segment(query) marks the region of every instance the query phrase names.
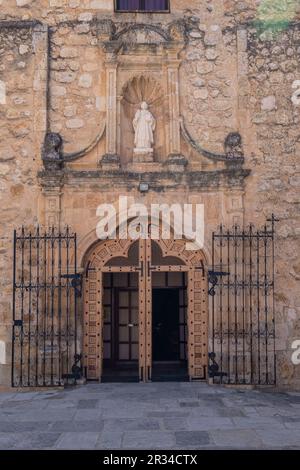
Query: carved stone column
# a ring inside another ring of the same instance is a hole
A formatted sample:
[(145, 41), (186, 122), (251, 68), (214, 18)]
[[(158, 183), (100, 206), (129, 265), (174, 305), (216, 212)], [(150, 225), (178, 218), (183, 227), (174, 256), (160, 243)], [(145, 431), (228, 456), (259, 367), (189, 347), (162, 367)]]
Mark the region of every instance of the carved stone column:
[(118, 64), (116, 56), (114, 52), (110, 50), (106, 50), (106, 59), (105, 63), (106, 69), (106, 112), (107, 116), (106, 139), (106, 153), (110, 155), (117, 155), (117, 72)]
[(45, 172), (40, 178), (41, 183), (42, 187), (42, 192), (43, 198), (41, 210), (43, 223), (45, 227), (51, 227), (53, 226), (57, 228), (61, 228), (61, 218), (62, 206), (61, 202), (63, 191), (63, 179), (62, 175), (58, 172), (53, 172), (53, 176), (50, 172)]
[(52, 188), (44, 188), (45, 206), (45, 225), (48, 227), (55, 227), (60, 228), (61, 220), (61, 187), (54, 187)]
[(244, 188), (232, 188), (229, 190), (224, 190), (223, 195), (224, 219), (225, 224), (230, 227), (236, 225), (242, 228), (244, 225), (244, 210), (245, 212), (244, 203)]

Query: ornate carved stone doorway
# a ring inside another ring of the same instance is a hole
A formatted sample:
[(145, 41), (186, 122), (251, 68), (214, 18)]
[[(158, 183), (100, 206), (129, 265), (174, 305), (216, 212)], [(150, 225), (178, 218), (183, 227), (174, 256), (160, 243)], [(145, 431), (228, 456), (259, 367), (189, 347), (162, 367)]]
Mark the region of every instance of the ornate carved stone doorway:
[[(204, 269), (205, 261), (202, 251), (187, 251), (185, 240), (161, 240), (157, 241), (145, 240), (134, 241), (117, 239), (100, 242), (91, 249), (87, 257), (84, 291), (84, 360), (88, 380), (102, 380), (104, 360), (109, 359), (108, 349), (114, 342), (106, 330), (110, 322), (108, 312), (104, 310), (108, 305), (105, 297), (107, 289), (107, 275), (126, 276), (130, 286), (124, 286), (127, 297), (130, 296), (130, 317), (118, 322), (118, 333), (126, 339), (117, 342), (117, 358), (136, 362), (138, 380), (147, 382), (152, 380), (153, 364), (153, 293), (155, 289), (166, 287), (159, 280), (161, 276), (170, 276), (174, 279), (179, 275), (184, 282), (175, 287), (179, 289), (186, 288), (187, 296), (186, 303), (181, 303), (181, 309), (186, 309), (186, 338), (179, 337), (179, 342), (186, 352), (181, 351), (181, 356), (186, 354), (188, 376), (190, 380), (206, 378), (207, 364), (207, 332), (208, 312), (207, 297), (208, 293), (207, 280)], [(126, 321), (128, 320), (127, 328), (132, 328), (131, 334), (125, 332)], [(137, 291), (137, 298), (127, 293)], [(137, 303), (137, 309), (131, 304)]]

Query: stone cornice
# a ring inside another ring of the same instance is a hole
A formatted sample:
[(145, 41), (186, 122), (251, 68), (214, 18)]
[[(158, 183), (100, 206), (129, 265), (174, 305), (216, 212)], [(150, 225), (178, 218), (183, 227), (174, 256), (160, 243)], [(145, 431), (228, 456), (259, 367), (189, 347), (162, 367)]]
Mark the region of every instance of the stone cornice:
[(33, 28), (37, 26), (43, 26), (42, 22), (38, 20), (19, 20), (18, 19), (14, 20), (0, 21), (0, 29), (28, 29)]
[(185, 171), (181, 173), (166, 171), (137, 173), (139, 172), (127, 171), (122, 169), (109, 171), (93, 170), (79, 170), (65, 169), (58, 171), (48, 171), (44, 170), (40, 171), (38, 175), (40, 183), (42, 187), (57, 186), (58, 181), (65, 186), (78, 188), (81, 186), (88, 186), (93, 189), (100, 191), (123, 189), (131, 190), (138, 187), (141, 182), (148, 182), (151, 191), (160, 192), (179, 189), (179, 187), (193, 189), (198, 191), (217, 190), (225, 188), (234, 188), (243, 189), (245, 178), (250, 175), (251, 170), (247, 169), (233, 167), (224, 169), (212, 171)]

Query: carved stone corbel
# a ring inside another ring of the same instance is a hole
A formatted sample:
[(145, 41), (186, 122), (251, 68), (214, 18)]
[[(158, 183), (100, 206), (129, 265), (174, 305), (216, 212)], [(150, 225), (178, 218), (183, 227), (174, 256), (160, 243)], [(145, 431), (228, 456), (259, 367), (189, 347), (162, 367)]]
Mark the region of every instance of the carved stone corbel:
[(226, 156), (229, 159), (243, 158), (244, 154), (242, 146), (242, 140), (241, 135), (237, 132), (231, 132), (226, 138), (224, 144), (224, 148)]
[(183, 173), (185, 170), (188, 164), (188, 160), (186, 159), (184, 155), (178, 154), (170, 154), (168, 158), (164, 163), (165, 168), (170, 172), (173, 173)]
[(98, 165), (102, 170), (107, 171), (115, 171), (120, 169), (121, 167), (120, 159), (119, 155), (115, 154), (116, 155), (109, 154), (105, 154), (98, 163)]
[(45, 169), (51, 171), (56, 170), (60, 170), (63, 166), (63, 157), (62, 153), (63, 143), (62, 137), (57, 133), (49, 132), (46, 133), (42, 150), (42, 158)]

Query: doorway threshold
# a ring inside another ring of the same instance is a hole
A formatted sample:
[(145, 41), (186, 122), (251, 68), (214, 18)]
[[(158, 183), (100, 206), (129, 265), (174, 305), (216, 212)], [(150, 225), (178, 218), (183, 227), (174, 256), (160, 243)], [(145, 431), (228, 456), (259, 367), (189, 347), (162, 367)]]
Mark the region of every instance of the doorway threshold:
[(182, 362), (174, 361), (160, 361), (158, 362), (153, 362), (152, 371), (152, 382), (182, 382), (189, 381), (189, 378), (187, 368), (187, 364)]

